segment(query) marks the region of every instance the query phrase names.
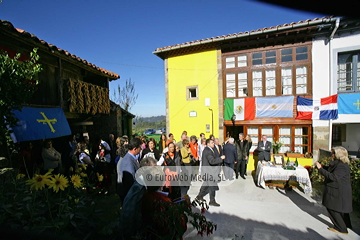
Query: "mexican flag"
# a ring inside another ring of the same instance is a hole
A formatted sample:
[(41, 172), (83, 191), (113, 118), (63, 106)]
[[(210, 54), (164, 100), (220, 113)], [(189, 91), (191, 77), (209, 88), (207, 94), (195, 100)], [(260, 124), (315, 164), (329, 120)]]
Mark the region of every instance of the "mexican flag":
[(255, 118), (255, 98), (241, 98), (239, 99), (225, 99), (224, 101), (225, 105), (225, 109), (224, 120), (232, 120), (232, 117), (234, 113), (236, 116), (236, 120), (251, 120)]

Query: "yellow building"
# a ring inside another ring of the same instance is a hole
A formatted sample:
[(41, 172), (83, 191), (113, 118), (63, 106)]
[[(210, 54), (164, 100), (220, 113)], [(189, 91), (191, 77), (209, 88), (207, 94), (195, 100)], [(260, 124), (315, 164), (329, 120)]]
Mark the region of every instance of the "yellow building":
[(173, 133), (176, 140), (180, 140), (181, 133), (185, 130), (188, 132), (188, 136), (194, 135), (199, 136), (200, 133), (205, 133), (207, 138), (211, 134), (217, 136), (222, 135), (218, 127), (219, 125), (219, 99), (222, 95), (219, 91), (219, 81), (222, 81), (218, 73), (218, 60), (221, 56), (219, 51), (215, 50), (207, 50), (205, 51), (170, 57), (165, 60), (165, 67), (167, 70), (165, 83), (166, 89), (166, 105), (167, 129), (168, 133)]

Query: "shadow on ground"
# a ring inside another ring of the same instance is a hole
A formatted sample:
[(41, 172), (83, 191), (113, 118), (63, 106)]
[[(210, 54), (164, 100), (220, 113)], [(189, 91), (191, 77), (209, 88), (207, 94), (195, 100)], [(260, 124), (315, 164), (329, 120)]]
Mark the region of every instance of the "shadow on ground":
[[(269, 224), (264, 222), (243, 218), (237, 216), (220, 213), (206, 213), (206, 217), (210, 220), (218, 224), (217, 229), (213, 234), (208, 236), (207, 238), (214, 239), (232, 239), (236, 240), (245, 239), (262, 239), (266, 240), (285, 239), (290, 239), (294, 240), (299, 239), (326, 239), (317, 233), (315, 230), (308, 228), (304, 231), (289, 228), (282, 224)], [(188, 231), (184, 234), (184, 239), (203, 239), (201, 236), (197, 235), (197, 231), (193, 227), (188, 225)]]
[[(334, 227), (331, 223), (329, 226), (329, 222), (325, 220), (318, 215), (322, 214), (328, 217), (328, 213), (326, 209), (326, 208), (321, 205), (321, 201), (316, 203), (308, 201), (307, 199), (302, 196), (296, 191), (284, 189), (281, 192), (280, 188), (277, 188), (278, 192), (283, 195), (288, 197), (294, 204), (302, 210), (321, 222), (322, 222), (330, 227)], [(354, 231), (356, 234), (360, 235), (360, 222), (359, 213), (355, 211), (351, 213), (350, 212), (350, 216), (353, 228), (352, 231)], [(323, 207), (318, 207), (321, 206)]]

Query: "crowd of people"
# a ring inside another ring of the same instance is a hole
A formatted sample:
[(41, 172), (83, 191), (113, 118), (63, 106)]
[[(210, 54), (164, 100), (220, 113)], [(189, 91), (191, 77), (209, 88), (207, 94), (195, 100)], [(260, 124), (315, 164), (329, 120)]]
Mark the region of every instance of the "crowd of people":
[[(158, 143), (154, 138), (147, 139), (146, 136), (133, 136), (130, 140), (126, 135), (115, 139), (113, 134), (109, 134), (108, 140), (98, 139), (91, 144), (87, 135), (81, 137), (73, 135), (54, 142), (50, 139), (41, 142), (42, 148), (40, 152), (39, 144), (35, 144), (37, 150), (34, 150), (34, 143), (20, 143), (19, 166), (20, 171), (32, 177), (33, 170), (39, 167), (44, 172), (52, 168), (54, 173), (70, 174), (72, 168), (76, 168), (78, 163), (87, 164), (89, 171), (93, 170), (104, 175), (103, 188), (109, 190), (113, 183), (116, 187), (116, 192), (122, 201), (122, 208), (120, 220), (124, 239), (134, 236), (142, 222), (151, 227), (158, 234), (166, 234), (166, 229), (150, 220), (158, 209), (153, 203), (158, 202), (167, 202), (176, 203), (188, 199), (189, 183), (183, 184), (166, 177), (156, 186), (147, 186), (141, 183), (142, 178), (136, 178), (136, 173), (140, 167), (149, 166), (158, 166), (150, 174), (161, 174), (172, 177), (183, 174), (199, 176), (202, 185), (196, 199), (200, 201), (205, 201), (204, 197), (209, 194), (210, 198), (209, 205), (214, 206), (220, 206), (215, 199), (215, 193), (220, 187), (207, 179), (201, 179), (202, 176), (211, 175), (215, 176), (219, 174), (223, 165), (225, 180), (232, 180), (240, 178), (246, 179), (250, 151), (252, 147), (251, 136), (240, 133), (237, 141), (229, 136), (224, 143), (220, 144), (219, 139), (211, 135), (206, 140), (204, 132), (200, 134), (199, 139), (195, 135), (188, 137), (185, 130), (177, 142), (172, 134), (162, 134)], [(324, 200), (324, 204), (328, 209), (331, 219), (334, 223), (334, 227), (329, 230), (343, 233), (347, 233), (347, 227), (351, 226), (348, 214), (352, 209), (351, 202), (343, 200), (341, 205), (338, 198), (336, 203), (329, 192), (333, 190), (331, 183), (339, 181), (338, 173), (334, 172), (342, 166), (345, 170), (341, 174), (348, 176), (348, 166), (342, 163), (348, 163), (347, 157), (340, 155), (342, 150), (337, 149), (332, 153), (335, 160), (335, 167), (324, 167), (317, 163), (320, 173), (328, 179)], [(272, 147), (271, 142), (267, 141), (267, 136), (263, 135), (261, 141), (257, 143), (258, 160), (270, 161)], [(349, 183), (344, 183), (347, 188), (346, 194), (351, 194), (351, 188), (348, 192)], [(186, 232), (186, 224), (182, 224), (182, 231)]]

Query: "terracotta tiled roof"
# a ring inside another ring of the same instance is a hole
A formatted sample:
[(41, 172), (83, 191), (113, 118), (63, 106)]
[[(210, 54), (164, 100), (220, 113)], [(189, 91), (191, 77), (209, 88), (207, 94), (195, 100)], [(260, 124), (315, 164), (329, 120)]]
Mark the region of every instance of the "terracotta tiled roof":
[(56, 46), (46, 42), (46, 41), (40, 39), (36, 36), (32, 34), (21, 29), (17, 28), (14, 27), (11, 22), (4, 20), (0, 20), (0, 27), (6, 27), (11, 31), (18, 34), (25, 39), (30, 39), (45, 46), (54, 51), (57, 51), (62, 54), (80, 62), (97, 70), (104, 74), (105, 74), (109, 76), (113, 79), (117, 79), (121, 77), (117, 74), (99, 67), (73, 54), (72, 54), (65, 50), (61, 49)]
[(237, 37), (247, 36), (255, 34), (267, 33), (268, 32), (285, 30), (293, 28), (308, 26), (309, 25), (325, 23), (326, 23), (331, 21), (335, 19), (332, 17), (324, 17), (320, 18), (310, 19), (304, 21), (300, 21), (297, 23), (294, 22), (276, 26), (274, 27), (266, 27), (261, 29), (243, 32), (236, 33), (225, 35), (210, 38), (199, 40), (174, 45), (160, 48), (158, 48), (152, 53), (156, 54), (165, 51), (169, 51), (173, 49), (183, 48), (201, 44), (219, 41), (225, 40), (233, 38), (239, 38)]

